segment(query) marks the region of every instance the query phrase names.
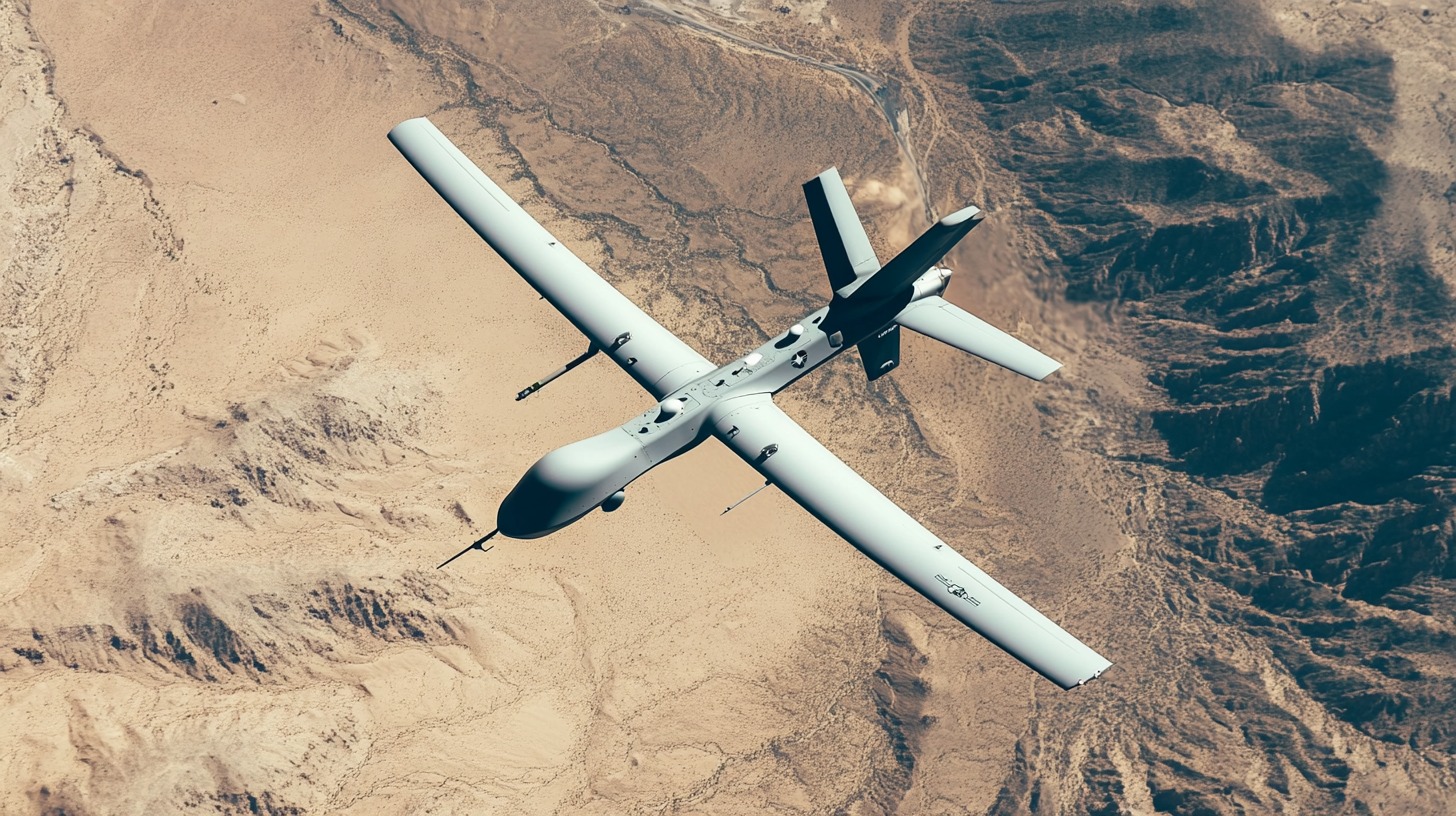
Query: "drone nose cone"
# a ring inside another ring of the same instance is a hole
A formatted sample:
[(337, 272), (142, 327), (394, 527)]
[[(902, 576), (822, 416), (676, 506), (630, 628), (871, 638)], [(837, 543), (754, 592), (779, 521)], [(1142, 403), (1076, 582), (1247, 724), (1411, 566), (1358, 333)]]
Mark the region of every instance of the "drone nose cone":
[(620, 429), (613, 430), (566, 446), (548, 454), (531, 467), (502, 502), (498, 512), (497, 525), (503, 535), (519, 539), (540, 538), (568, 525), (601, 504), (650, 466), (640, 444)]
[(497, 527), (507, 538), (528, 539), (542, 537), (566, 525), (558, 518), (566, 497), (538, 473), (534, 466), (520, 480), (502, 502), (497, 513)]

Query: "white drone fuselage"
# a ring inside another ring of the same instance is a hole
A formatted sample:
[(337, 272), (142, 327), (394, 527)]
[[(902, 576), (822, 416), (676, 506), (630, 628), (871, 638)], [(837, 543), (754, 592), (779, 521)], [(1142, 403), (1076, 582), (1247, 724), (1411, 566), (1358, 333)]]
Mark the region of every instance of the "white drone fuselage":
[[(742, 398), (763, 394), (773, 395), (864, 339), (822, 328), (831, 309), (828, 305), (809, 314), (781, 334), (746, 355), (679, 388), (649, 410), (608, 431), (556, 449), (533, 465), (504, 499), (496, 516), (500, 534), (517, 539), (539, 538), (559, 530), (600, 507), (609, 512), (620, 506), (627, 486), (655, 466), (687, 452), (711, 436), (712, 425), (733, 413)], [(952, 270), (934, 266), (913, 283), (910, 303), (943, 293)], [(885, 322), (869, 330), (872, 335), (897, 331), (896, 314), (883, 315)]]

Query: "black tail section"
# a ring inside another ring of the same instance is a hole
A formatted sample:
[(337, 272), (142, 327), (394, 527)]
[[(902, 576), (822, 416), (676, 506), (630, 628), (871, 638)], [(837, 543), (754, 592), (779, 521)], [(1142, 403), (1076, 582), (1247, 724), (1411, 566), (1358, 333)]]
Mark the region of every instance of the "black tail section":
[(857, 346), (868, 380), (872, 382), (897, 367), (900, 360), (900, 339), (899, 324), (891, 323), (890, 325), (861, 341)]
[(941, 219), (886, 265), (866, 279), (852, 291), (843, 293), (849, 302), (875, 302), (892, 298), (908, 289), (917, 279), (943, 258), (950, 249), (983, 220), (984, 216), (978, 208), (968, 207)]
[(804, 192), (821, 252), (832, 288), (838, 290), (855, 283), (858, 279), (879, 269), (879, 262), (854, 208), (847, 191), (836, 168), (831, 168), (803, 185)]
[(804, 192), (828, 275), (835, 294), (821, 328), (844, 343), (857, 345), (868, 380), (875, 380), (897, 367), (900, 359), (899, 325), (894, 319), (910, 302), (914, 282), (922, 276), (982, 220), (983, 215), (976, 207), (967, 207), (940, 220), (888, 263), (881, 267), (837, 170), (832, 168), (804, 184)]

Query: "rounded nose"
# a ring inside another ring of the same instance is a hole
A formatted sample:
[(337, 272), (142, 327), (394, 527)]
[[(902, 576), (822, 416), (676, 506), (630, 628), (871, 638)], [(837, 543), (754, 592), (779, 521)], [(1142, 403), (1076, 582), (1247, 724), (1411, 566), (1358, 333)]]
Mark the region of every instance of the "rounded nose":
[(651, 466), (639, 442), (621, 429), (613, 430), (566, 446), (548, 454), (531, 467), (501, 503), (497, 520), (501, 533), (512, 538), (538, 538), (566, 526), (598, 506)]
[(501, 503), (497, 516), (497, 526), (503, 535), (511, 538), (524, 539), (538, 538), (555, 531), (566, 524), (558, 518), (561, 507), (569, 498), (540, 477), (536, 466), (532, 466)]

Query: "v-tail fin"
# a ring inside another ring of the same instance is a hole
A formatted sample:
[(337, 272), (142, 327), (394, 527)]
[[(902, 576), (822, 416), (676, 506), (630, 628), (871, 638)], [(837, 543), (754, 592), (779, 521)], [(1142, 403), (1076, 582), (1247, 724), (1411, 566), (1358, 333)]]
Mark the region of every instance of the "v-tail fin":
[(866, 303), (886, 300), (904, 292), (937, 263), (967, 234), (984, 219), (984, 213), (972, 205), (949, 215), (933, 225), (910, 245), (878, 271), (865, 279), (850, 291), (841, 292), (848, 300)]
[(859, 342), (857, 347), (868, 381), (873, 381), (888, 373), (899, 365), (900, 357), (900, 337), (899, 326), (894, 322)]
[(839, 290), (879, 270), (880, 264), (836, 167), (830, 168), (802, 186), (832, 290)]
[[(837, 169), (831, 168), (804, 184), (804, 192), (835, 299), (823, 327), (834, 326), (856, 344), (868, 379), (873, 381), (900, 365), (900, 325), (946, 343), (1028, 377), (1039, 381), (1060, 368), (1062, 364), (932, 293), (943, 291), (947, 272), (921, 280), (952, 248), (983, 220), (984, 214), (977, 207), (966, 207), (939, 220), (885, 265), (880, 265)], [(899, 306), (908, 302), (892, 321), (885, 323)]]

